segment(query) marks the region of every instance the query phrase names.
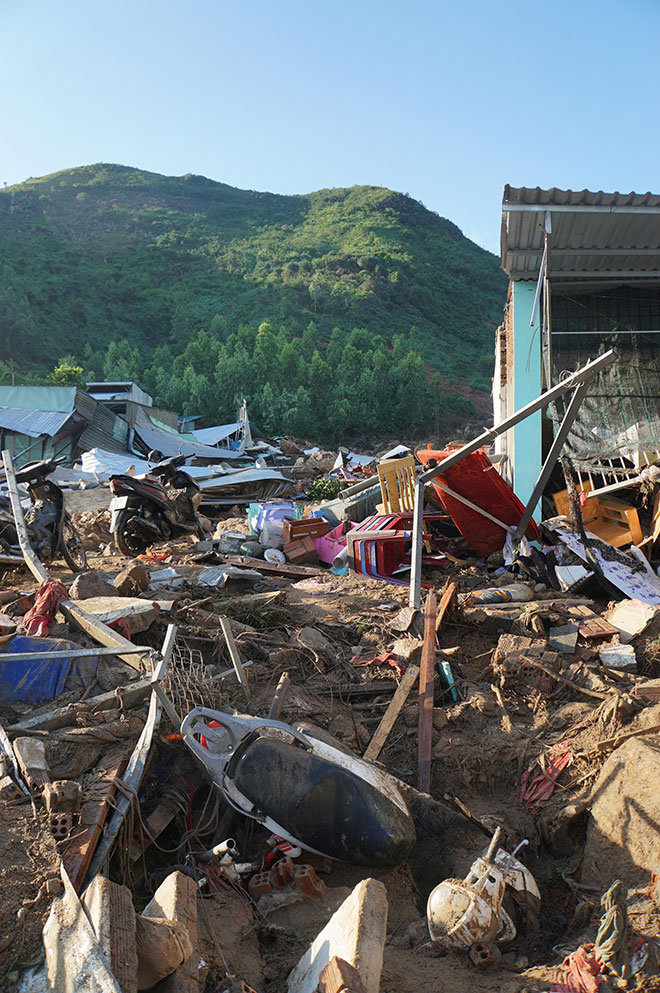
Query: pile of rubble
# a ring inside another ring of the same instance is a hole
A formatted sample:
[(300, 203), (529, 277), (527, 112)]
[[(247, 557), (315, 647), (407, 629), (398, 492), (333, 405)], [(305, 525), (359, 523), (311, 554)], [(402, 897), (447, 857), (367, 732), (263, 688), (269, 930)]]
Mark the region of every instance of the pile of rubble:
[[(0, 987), (7, 990), (206, 991), (403, 993), (427, 989), (526, 991), (660, 989), (658, 731), (660, 727), (660, 584), (647, 559), (625, 538), (616, 548), (588, 526), (568, 479), (568, 516), (518, 528), (525, 510), (482, 452), (469, 452), (449, 470), (422, 481), (418, 522), (413, 497), (421, 477), (453, 454), (426, 450), (384, 461), (337, 496), (320, 501), (279, 499), (216, 513), (206, 539), (193, 534), (154, 544), (130, 561), (115, 548), (105, 507), (72, 514), (87, 553), (87, 568), (76, 576), (55, 559), (44, 569), (14, 508), (25, 565), (7, 561), (0, 596), (0, 794), (2, 901)], [(420, 596), (415, 603), (415, 542), (421, 546)]]

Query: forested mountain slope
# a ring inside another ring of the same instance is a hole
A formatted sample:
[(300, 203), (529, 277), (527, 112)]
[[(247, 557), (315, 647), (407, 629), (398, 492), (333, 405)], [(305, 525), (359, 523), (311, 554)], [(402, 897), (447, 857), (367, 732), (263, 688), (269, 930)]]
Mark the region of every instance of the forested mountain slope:
[(466, 385), (487, 390), (493, 365), (493, 331), (501, 316), (506, 284), (495, 257), (466, 239), (457, 227), (406, 195), (375, 187), (323, 190), (306, 195), (286, 196), (241, 190), (197, 176), (167, 177), (122, 166), (102, 164), (63, 171), (0, 192), (0, 335), (5, 360), (0, 375), (5, 380), (12, 370), (24, 381), (45, 376), (64, 358), (86, 376), (138, 379), (160, 405), (205, 413), (208, 421), (233, 419), (237, 396), (248, 395), (255, 415), (269, 429), (294, 430), (307, 424), (307, 435), (334, 434), (358, 422), (367, 431), (417, 430), (433, 403), (435, 418), (453, 410), (467, 415)]

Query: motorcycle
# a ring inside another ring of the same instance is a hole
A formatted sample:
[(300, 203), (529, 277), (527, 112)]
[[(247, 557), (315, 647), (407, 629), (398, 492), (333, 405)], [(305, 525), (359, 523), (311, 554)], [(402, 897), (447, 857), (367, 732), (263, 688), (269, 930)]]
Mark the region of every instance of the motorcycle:
[(407, 858), (416, 841), (414, 822), (395, 781), (373, 764), (346, 753), (308, 732), (303, 733), (280, 721), (227, 714), (204, 708), (196, 708), (187, 715), (181, 726), (181, 738), (206, 769), (229, 805), (294, 845), (314, 853), (354, 864), (374, 866), (394, 866)]
[[(85, 549), (75, 526), (66, 511), (63, 490), (52, 480), (47, 478), (62, 460), (49, 460), (29, 463), (15, 473), (16, 482), (27, 484), (31, 507), (25, 512), (25, 522), (31, 547), (42, 561), (50, 561), (60, 555), (73, 572), (83, 571), (87, 566)], [(10, 500), (3, 496), (0, 500), (0, 544), (6, 552), (21, 552)]]
[(206, 537), (196, 514), (202, 499), (201, 490), (188, 473), (180, 469), (188, 457), (181, 455), (157, 463), (146, 475), (135, 477), (125, 474), (110, 476), (110, 487), (113, 497), (110, 505), (111, 517), (110, 533), (114, 535), (115, 546), (124, 556), (133, 557), (143, 553), (153, 543), (187, 533), (195, 533), (201, 538)]

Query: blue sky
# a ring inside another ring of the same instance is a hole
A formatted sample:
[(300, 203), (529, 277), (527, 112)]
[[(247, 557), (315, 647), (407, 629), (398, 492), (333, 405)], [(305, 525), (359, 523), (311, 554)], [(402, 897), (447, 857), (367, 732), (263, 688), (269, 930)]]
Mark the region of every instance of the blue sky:
[(197, 173), (238, 187), (297, 194), (325, 187), (375, 184), (406, 192), (458, 224), (467, 236), (497, 252), (503, 184), (659, 192), (660, 1), (656, 0), (556, 0), (550, 3), (465, 0), (461, 3), (377, 0), (318, 2), (239, 0), (130, 0), (2, 0), (0, 44), (0, 182), (10, 184), (65, 168), (102, 161), (121, 163), (171, 175)]

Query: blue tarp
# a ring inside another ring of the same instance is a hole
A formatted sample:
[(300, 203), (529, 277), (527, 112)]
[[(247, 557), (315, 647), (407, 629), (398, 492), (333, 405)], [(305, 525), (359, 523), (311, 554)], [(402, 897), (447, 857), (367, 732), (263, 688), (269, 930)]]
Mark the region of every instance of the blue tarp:
[[(0, 646), (0, 700), (7, 702), (28, 702), (37, 705), (51, 701), (63, 693), (75, 690), (82, 692), (95, 681), (99, 657), (67, 658), (49, 658), (49, 653), (55, 651), (74, 650), (80, 647), (66, 640), (46, 638), (39, 638), (16, 635), (7, 644)], [(34, 653), (33, 659), (21, 662), (3, 662), (1, 656), (5, 653)]]

